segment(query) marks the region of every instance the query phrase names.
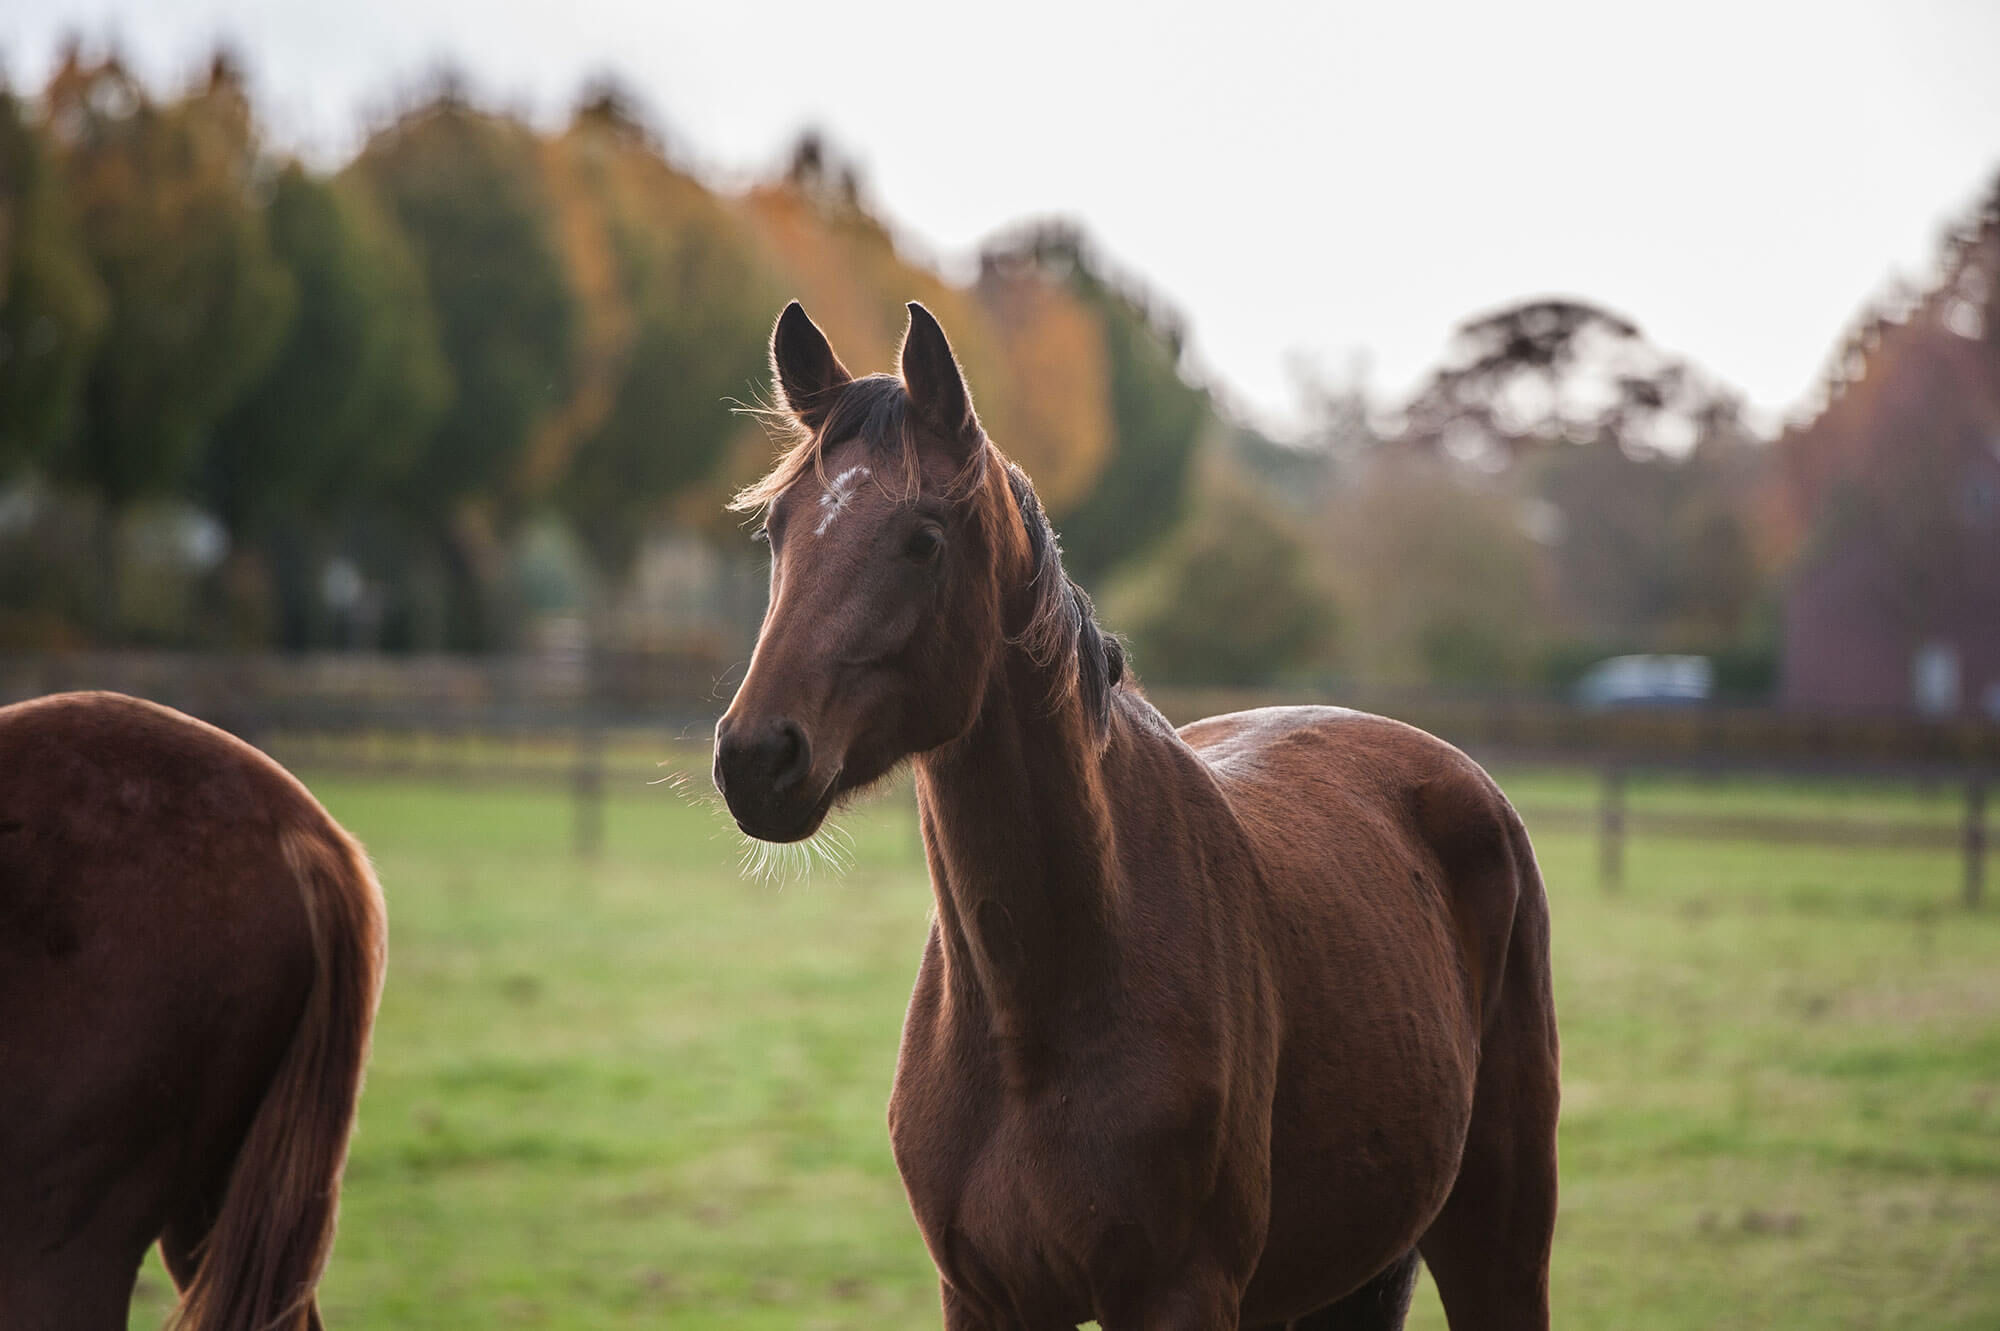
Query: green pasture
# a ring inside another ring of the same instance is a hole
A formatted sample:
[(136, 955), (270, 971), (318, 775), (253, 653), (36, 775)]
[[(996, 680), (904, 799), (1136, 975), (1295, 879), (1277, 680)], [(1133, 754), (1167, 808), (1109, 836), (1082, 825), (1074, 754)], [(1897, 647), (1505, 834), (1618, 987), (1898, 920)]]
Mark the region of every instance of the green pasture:
[[(740, 841), (711, 805), (633, 776), (613, 779), (603, 857), (589, 866), (570, 856), (571, 808), (561, 788), (302, 774), (374, 854), (392, 909), (391, 965), (333, 1261), (321, 1298), (331, 1328), (935, 1328), (935, 1284), (890, 1160), (882, 1116), (903, 1009), (926, 924), (928, 891), (906, 792), (893, 793), (846, 816), (853, 868), (777, 885), (739, 875)], [(1590, 837), (1550, 831), (1536, 836), (1553, 903), (1564, 1058), (1563, 1209), (1553, 1277), (1558, 1326), (1587, 1328), (2000, 1327), (2000, 904), (1970, 915), (1956, 905), (1962, 863), (1954, 854), (1632, 838), (1622, 892), (1600, 893)], [(1955, 795), (1873, 787), (1635, 780), (1630, 805), (1950, 822)], [(1591, 802), (1589, 774), (1502, 774), (1524, 806)], [(143, 1275), (133, 1326), (157, 1327), (169, 1299), (156, 1262)], [(1444, 1325), (1427, 1286), (1412, 1326)]]

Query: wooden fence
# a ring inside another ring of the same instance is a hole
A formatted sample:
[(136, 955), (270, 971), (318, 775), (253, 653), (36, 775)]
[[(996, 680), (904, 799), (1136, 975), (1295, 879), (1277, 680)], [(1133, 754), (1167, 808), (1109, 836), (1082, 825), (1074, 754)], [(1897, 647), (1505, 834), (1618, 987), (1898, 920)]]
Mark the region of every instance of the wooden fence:
[[(1397, 717), (1451, 740), (1489, 766), (1582, 769), (1596, 774), (1595, 806), (1526, 802), (1520, 808), (1530, 826), (1596, 830), (1600, 882), (1610, 891), (1621, 885), (1633, 835), (1955, 851), (1963, 857), (1962, 901), (1976, 908), (1985, 894), (1987, 791), (2000, 767), (2000, 724), (1982, 720), (1923, 720), (1897, 715), (1816, 715), (1744, 708), (1584, 709), (1546, 700), (1375, 693), (1340, 698), (1342, 704)], [(408, 775), (459, 782), (514, 781), (565, 785), (573, 795), (575, 850), (596, 855), (602, 844), (608, 792), (661, 776), (648, 758), (665, 741), (705, 767), (707, 734), (733, 687), (732, 673), (689, 662), (626, 668), (616, 689), (593, 688), (604, 671), (533, 660), (121, 656), (0, 658), (0, 703), (60, 688), (111, 687), (156, 698), (233, 729), (302, 771)], [(1756, 775), (1796, 780), (1849, 779), (1960, 791), (1957, 825), (1885, 819), (1637, 809), (1627, 799), (1632, 778), (1664, 775), (1698, 778)], [(1266, 691), (1157, 689), (1151, 698), (1172, 721), (1306, 698)], [(654, 748), (634, 748), (637, 734)]]
[[(1472, 739), (1461, 745), (1488, 766), (1504, 769), (1548, 768), (1591, 771), (1598, 794), (1592, 804), (1561, 803), (1529, 797), (1518, 805), (1530, 828), (1595, 832), (1600, 884), (1612, 892), (1621, 886), (1633, 836), (1959, 852), (1963, 861), (1961, 899), (1970, 908), (1982, 903), (1987, 855), (1986, 798), (1991, 771), (1985, 764), (1855, 756), (1842, 759), (1823, 751), (1807, 758), (1779, 755), (1654, 753), (1628, 748), (1497, 746)], [(509, 782), (567, 786), (573, 796), (575, 848), (580, 855), (596, 855), (603, 842), (604, 802), (613, 790), (634, 790), (663, 776), (656, 754), (665, 749), (684, 778), (706, 782), (707, 722), (689, 722), (676, 727), (580, 715), (536, 719), (514, 715), (491, 721), (459, 716), (450, 727), (413, 726), (402, 714), (374, 722), (349, 713), (338, 726), (280, 726), (261, 733), (258, 740), (286, 765), (307, 772), (407, 776), (465, 784)], [(1961, 813), (1955, 824), (1892, 818), (1633, 808), (1627, 790), (1634, 777), (1710, 782), (1725, 777), (1765, 777), (1805, 782), (1853, 781), (1959, 792)]]

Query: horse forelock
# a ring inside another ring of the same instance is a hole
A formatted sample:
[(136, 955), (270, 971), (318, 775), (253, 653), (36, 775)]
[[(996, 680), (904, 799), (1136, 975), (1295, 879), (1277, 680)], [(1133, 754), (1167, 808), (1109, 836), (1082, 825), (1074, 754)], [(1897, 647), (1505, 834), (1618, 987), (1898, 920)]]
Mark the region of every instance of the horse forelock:
[[(919, 434), (905, 387), (897, 376), (874, 373), (841, 386), (819, 428), (808, 426), (798, 414), (784, 407), (748, 408), (745, 412), (762, 420), (780, 441), (780, 455), (769, 473), (736, 493), (728, 506), (735, 512), (755, 512), (767, 507), (810, 470), (824, 482), (824, 456), (830, 448), (857, 438), (865, 442), (874, 459), (894, 465), (877, 471), (877, 480), (893, 480), (901, 495), (912, 498), (921, 490), (922, 473)], [(975, 491), (983, 474), (984, 439), (946, 491), (954, 499)]]

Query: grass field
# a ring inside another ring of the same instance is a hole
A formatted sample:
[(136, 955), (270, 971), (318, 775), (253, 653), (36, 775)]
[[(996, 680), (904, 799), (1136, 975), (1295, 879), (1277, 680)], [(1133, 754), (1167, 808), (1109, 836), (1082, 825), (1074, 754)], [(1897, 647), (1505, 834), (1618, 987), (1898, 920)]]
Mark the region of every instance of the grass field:
[[(737, 837), (710, 808), (631, 782), (609, 802), (606, 854), (588, 867), (569, 856), (569, 808), (559, 791), (328, 777), (303, 774), (373, 853), (391, 904), (391, 968), (323, 1306), (331, 1328), (936, 1327), (935, 1283), (890, 1162), (882, 1113), (930, 898), (906, 795), (891, 795), (850, 815), (854, 869), (780, 887), (739, 877)], [(1948, 854), (1633, 839), (1622, 893), (1599, 893), (1589, 838), (1536, 835), (1553, 903), (1564, 1058), (1563, 1205), (1553, 1280), (1558, 1326), (1591, 1328), (2000, 1327), (2000, 907), (1970, 916), (1955, 905), (1960, 863)], [(1692, 787), (1634, 783), (1632, 804), (1949, 819), (1952, 797), (1761, 783)], [(1524, 803), (1591, 799), (1589, 781), (1553, 773), (1499, 774)], [(156, 1327), (170, 1300), (157, 1262), (143, 1276), (133, 1326)], [(1411, 1325), (1444, 1325), (1427, 1287)]]

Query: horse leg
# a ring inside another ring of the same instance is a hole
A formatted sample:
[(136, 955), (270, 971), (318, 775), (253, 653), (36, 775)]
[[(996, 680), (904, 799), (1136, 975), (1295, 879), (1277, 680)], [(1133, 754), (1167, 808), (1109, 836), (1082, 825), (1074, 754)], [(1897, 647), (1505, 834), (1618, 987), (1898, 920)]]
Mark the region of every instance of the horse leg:
[(1546, 909), (1536, 892), (1512, 941), (1501, 1001), (1484, 1038), (1470, 1124), (1458, 1175), (1445, 1205), (1418, 1247), (1435, 1280), (1450, 1326), (1456, 1330), (1545, 1331), (1549, 1324), (1549, 1262), (1557, 1205), (1556, 1129), (1559, 1098), (1557, 1046), (1546, 959)]
[(1074, 1323), (1062, 1317), (1020, 1307), (1000, 1308), (990, 1304), (980, 1307), (947, 1282), (940, 1279), (943, 1331), (1074, 1331)]
[(1100, 1317), (1101, 1331), (1239, 1331), (1242, 1285), (1217, 1272), (1197, 1266), (1169, 1284), (1156, 1286), (1127, 1301), (1124, 1307), (1103, 1310)]
[(1135, 1315), (1116, 1316), (1106, 1315), (1101, 1320), (1102, 1331), (1240, 1331), (1240, 1294), (1230, 1289), (1191, 1287), (1165, 1292)]
[(85, 1111), (75, 1111), (99, 1147), (95, 1152), (64, 1150), (34, 1123), (16, 1139), (0, 1127), (0, 1327), (7, 1331), (125, 1331), (138, 1274), (163, 1212), (160, 1162), (143, 1148), (120, 1139), (115, 1125)]
[(940, 1293), (943, 1331), (997, 1331), (984, 1316), (980, 1315), (963, 1296), (950, 1283), (940, 1280)]
[(27, 1252), (8, 1255), (0, 1264), (0, 1323), (10, 1331), (124, 1331), (128, 1321), (131, 1298), (145, 1250), (130, 1251), (127, 1244), (89, 1245), (79, 1241), (54, 1254)]
[(1418, 1254), (1413, 1250), (1395, 1261), (1359, 1288), (1335, 1303), (1291, 1322), (1286, 1331), (1402, 1331), (1411, 1302), (1418, 1272)]

